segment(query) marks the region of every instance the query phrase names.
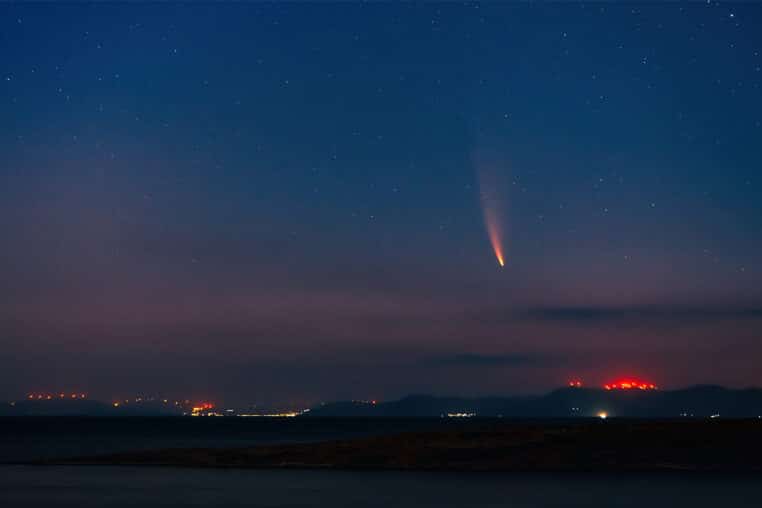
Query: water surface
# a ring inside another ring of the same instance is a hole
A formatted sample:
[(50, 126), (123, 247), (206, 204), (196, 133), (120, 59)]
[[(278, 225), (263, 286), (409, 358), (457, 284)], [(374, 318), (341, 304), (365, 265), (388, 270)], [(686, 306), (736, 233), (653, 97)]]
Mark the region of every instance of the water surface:
[(22, 466), (0, 466), (0, 493), (4, 507), (152, 507), (223, 506), (284, 507), (382, 507), (386, 508), (455, 507), (614, 507), (651, 508), (684, 506), (693, 508), (758, 506), (762, 487), (755, 477), (664, 474), (660, 475), (538, 474), (493, 474), (307, 471), (216, 470), (87, 466), (45, 467)]

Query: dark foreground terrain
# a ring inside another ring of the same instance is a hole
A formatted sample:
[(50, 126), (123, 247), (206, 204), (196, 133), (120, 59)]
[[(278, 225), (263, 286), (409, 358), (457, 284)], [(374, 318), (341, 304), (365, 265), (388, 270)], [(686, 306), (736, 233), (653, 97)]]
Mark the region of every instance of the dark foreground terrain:
[(357, 470), (501, 471), (542, 472), (716, 471), (739, 472), (762, 472), (762, 420), (730, 420), (634, 421), (609, 419), (604, 421), (528, 423), (486, 423), (470, 422), (462, 427), (428, 432), (409, 432), (393, 435), (305, 444), (290, 444), (240, 448), (208, 449), (170, 449), (38, 462), (42, 464), (141, 465), (236, 468), (323, 468)]

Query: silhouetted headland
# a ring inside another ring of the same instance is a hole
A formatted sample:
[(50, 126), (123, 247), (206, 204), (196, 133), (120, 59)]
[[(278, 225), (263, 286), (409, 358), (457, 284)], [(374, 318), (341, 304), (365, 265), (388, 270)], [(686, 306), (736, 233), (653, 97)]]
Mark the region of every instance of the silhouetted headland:
[(59, 464), (170, 466), (213, 468), (317, 468), (359, 470), (496, 471), (534, 472), (617, 472), (696, 471), (762, 472), (762, 420), (703, 420), (643, 421), (602, 419), (571, 422), (470, 422), (464, 425), (439, 431), (402, 433), (396, 435), (312, 443), (224, 449), (178, 449), (116, 454), (54, 461)]

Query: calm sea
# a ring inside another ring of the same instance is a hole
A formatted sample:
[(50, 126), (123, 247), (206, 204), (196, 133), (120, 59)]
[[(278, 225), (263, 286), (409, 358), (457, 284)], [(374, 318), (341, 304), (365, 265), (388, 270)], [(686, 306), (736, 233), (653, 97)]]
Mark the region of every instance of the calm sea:
[(233, 447), (280, 443), (306, 442), (394, 433), (406, 431), (442, 428), (459, 424), (446, 419), (362, 419), (352, 418), (330, 419), (315, 419), (149, 417), (120, 418), (116, 417), (34, 417), (0, 418), (0, 463), (21, 462), (39, 459), (74, 457), (146, 449), (201, 447)]
[(756, 478), (747, 477), (659, 475), (608, 476), (600, 475), (556, 475), (413, 473), (360, 473), (317, 471), (204, 470), (161, 468), (89, 467), (51, 467), (3, 466), (0, 470), (0, 505), (7, 507), (47, 508), (52, 507), (212, 507), (241, 506), (264, 507), (381, 507), (385, 508), (458, 507), (476, 508), (481, 507), (629, 507), (636, 508), (669, 507), (759, 507), (762, 489)]
[(0, 508), (10, 507), (173, 507), (216, 506), (293, 507), (512, 507), (718, 507), (758, 507), (762, 498), (762, 482), (755, 476), (664, 474), (660, 475), (542, 474), (479, 474), (313, 471), (214, 470), (154, 467), (144, 468), (104, 466), (30, 466), (10, 464), (46, 457), (62, 457), (138, 449), (196, 446), (235, 446), (282, 442), (309, 441), (443, 427), (448, 422), (419, 420), (324, 420), (320, 421), (164, 418), (113, 419), (77, 418), (29, 418), (21, 419), (0, 419), (0, 470)]

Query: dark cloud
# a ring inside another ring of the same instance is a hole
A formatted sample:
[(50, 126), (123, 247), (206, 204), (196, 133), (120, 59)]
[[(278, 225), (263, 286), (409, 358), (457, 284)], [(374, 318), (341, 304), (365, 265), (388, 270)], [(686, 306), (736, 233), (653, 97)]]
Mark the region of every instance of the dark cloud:
[(489, 354), (465, 353), (460, 353), (447, 356), (443, 356), (437, 357), (427, 362), (432, 365), (449, 366), (474, 367), (501, 367), (508, 368), (537, 367), (554, 363), (555, 358), (550, 355), (531, 353)]
[(762, 319), (762, 308), (754, 307), (669, 307), (655, 306), (633, 307), (590, 307), (548, 307), (532, 308), (520, 313), (517, 317), (544, 322), (564, 322), (584, 324), (589, 323), (602, 323), (624, 321), (646, 321), (650, 320), (682, 322), (687, 322), (709, 320), (744, 319)]

